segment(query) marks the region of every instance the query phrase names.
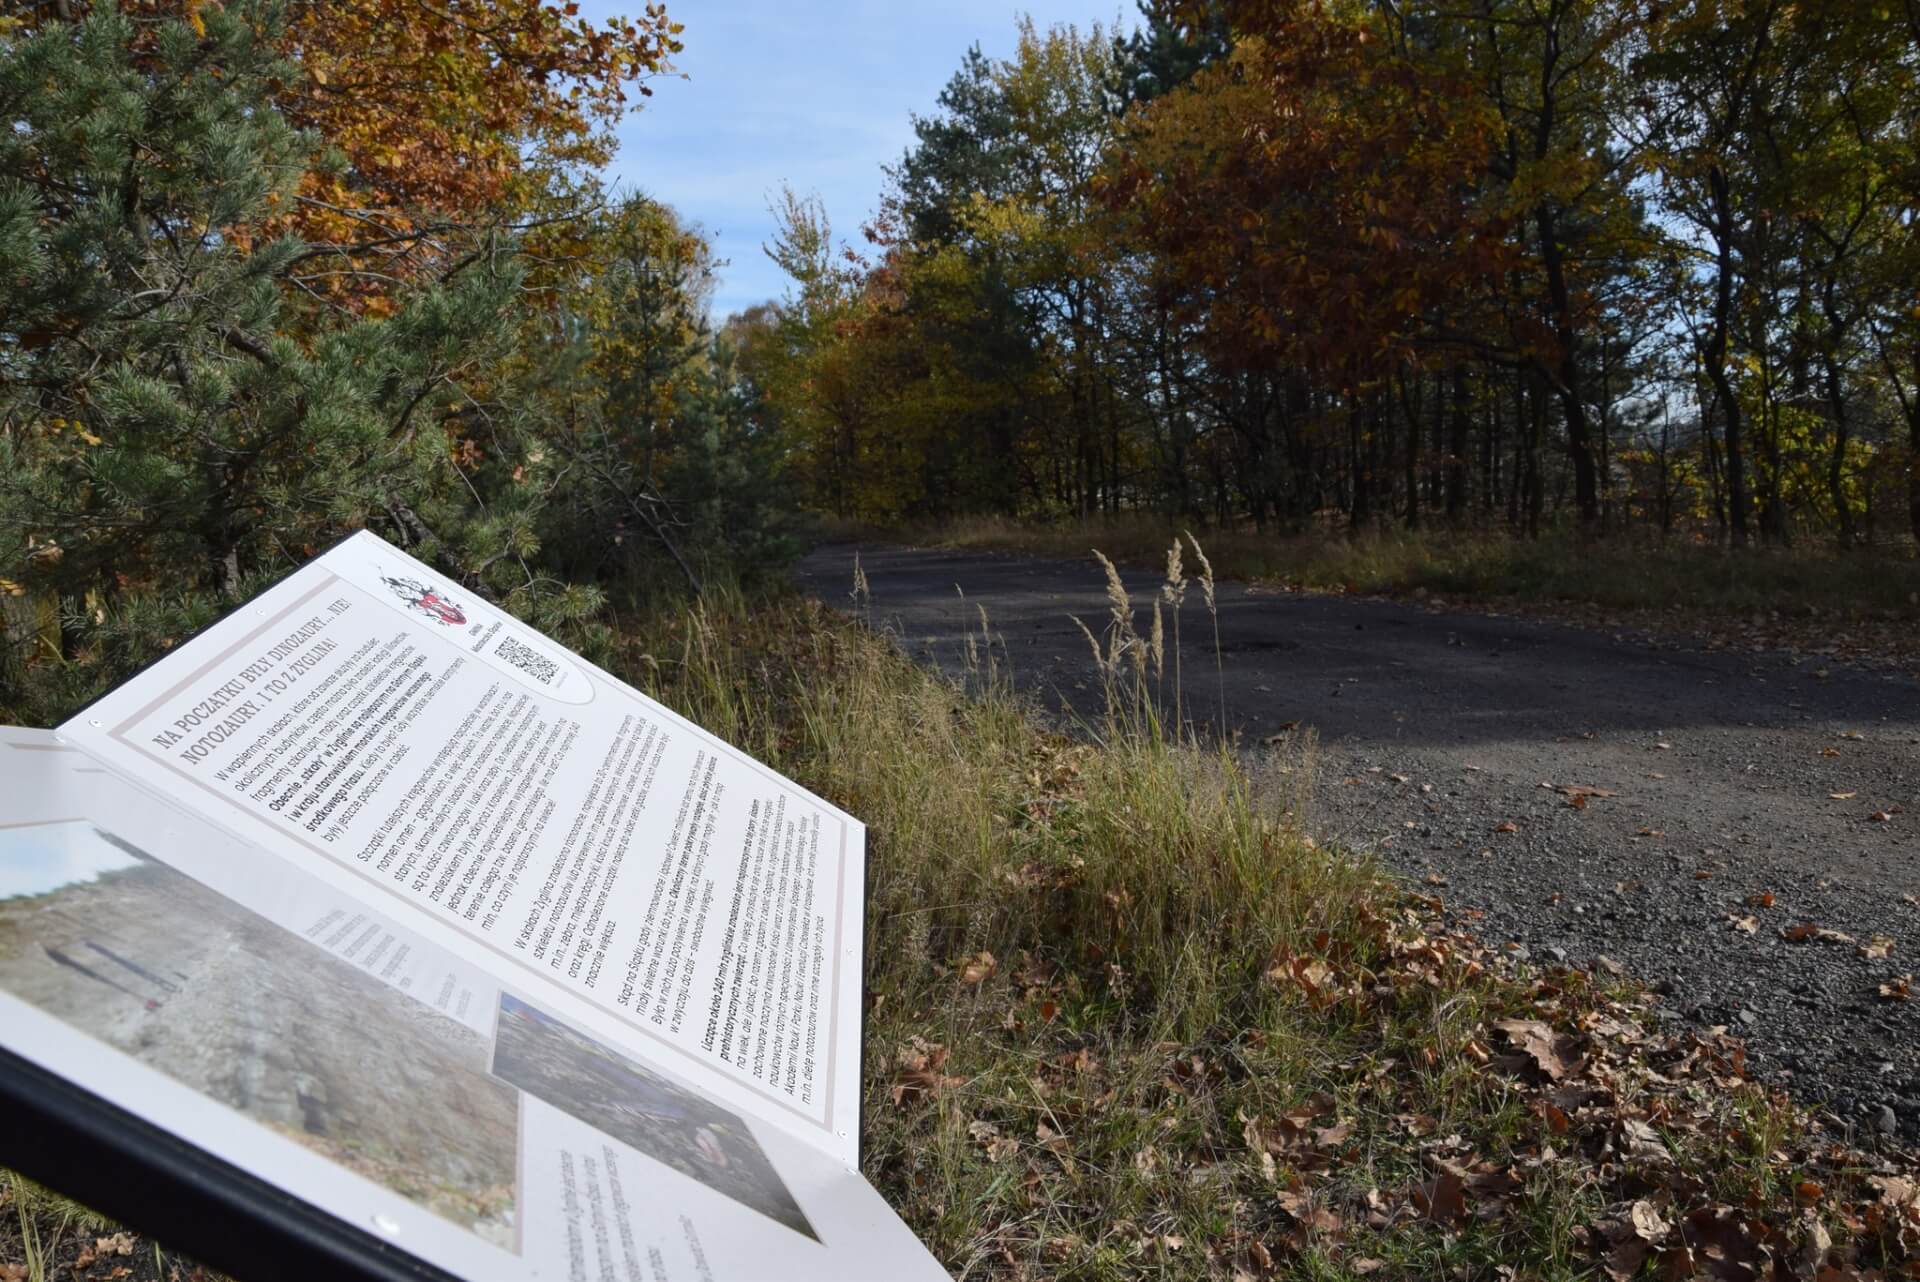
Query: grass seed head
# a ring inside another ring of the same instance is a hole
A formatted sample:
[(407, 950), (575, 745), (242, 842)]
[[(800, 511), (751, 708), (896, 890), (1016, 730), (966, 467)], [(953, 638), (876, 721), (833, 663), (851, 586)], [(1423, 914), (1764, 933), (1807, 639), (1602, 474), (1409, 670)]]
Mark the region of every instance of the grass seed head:
[(1096, 548), (1092, 553), (1104, 571), (1106, 583), (1106, 593), (1115, 630), (1123, 637), (1132, 635), (1132, 613), (1131, 600), (1113, 562)]
[(1109, 661), (1102, 651), (1099, 641), (1083, 621), (1077, 616), (1070, 616), (1088, 642), (1095, 663), (1105, 674), (1109, 669)]
[(1200, 580), (1204, 599), (1209, 610), (1215, 610), (1215, 582), (1210, 563), (1197, 539), (1188, 531), (1186, 537), (1193, 547), (1201, 568)]
[(1152, 605), (1152, 619), (1149, 646), (1154, 674), (1156, 681), (1162, 678), (1164, 670), (1165, 646), (1165, 634), (1160, 600), (1155, 598)]

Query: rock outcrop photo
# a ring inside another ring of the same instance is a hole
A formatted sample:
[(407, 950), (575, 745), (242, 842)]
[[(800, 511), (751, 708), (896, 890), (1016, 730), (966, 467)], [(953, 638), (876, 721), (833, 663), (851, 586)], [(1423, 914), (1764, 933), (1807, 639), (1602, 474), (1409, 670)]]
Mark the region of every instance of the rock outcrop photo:
[(495, 1042), (494, 1072), (531, 1094), (626, 1145), (816, 1241), (820, 1240), (744, 1120), (527, 1003), (503, 992)]
[(516, 1249), (517, 1091), (488, 1075), (487, 1039), (194, 881), (88, 822), (0, 828), (0, 988), (229, 1107), (507, 1249)]

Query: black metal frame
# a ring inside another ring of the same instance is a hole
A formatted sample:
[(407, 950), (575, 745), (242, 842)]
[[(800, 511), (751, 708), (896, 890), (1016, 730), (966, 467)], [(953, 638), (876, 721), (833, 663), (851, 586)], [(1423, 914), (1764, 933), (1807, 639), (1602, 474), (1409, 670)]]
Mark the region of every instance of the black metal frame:
[(361, 1228), (347, 1223), (0, 1045), (0, 1162), (217, 1270), (251, 1282), (286, 1279), (296, 1282), (457, 1282), (457, 1278)]

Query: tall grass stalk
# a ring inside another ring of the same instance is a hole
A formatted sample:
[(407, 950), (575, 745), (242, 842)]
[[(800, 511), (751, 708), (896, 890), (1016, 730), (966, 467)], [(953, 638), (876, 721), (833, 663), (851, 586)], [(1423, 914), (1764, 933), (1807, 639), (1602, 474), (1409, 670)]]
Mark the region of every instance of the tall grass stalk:
[(1201, 568), (1200, 582), (1204, 600), (1212, 625), (1216, 671), (1219, 718), (1218, 730), (1222, 741), (1227, 740), (1228, 730), (1224, 693), (1224, 666), (1219, 634), (1218, 613), (1214, 578), (1212, 566), (1197, 539), (1187, 530), (1186, 537), (1193, 549)]
[(1174, 724), (1177, 733), (1184, 733), (1183, 682), (1181, 666), (1180, 615), (1188, 585), (1184, 572), (1182, 556), (1183, 545), (1177, 536), (1172, 539), (1166, 558), (1165, 575), (1161, 590), (1161, 597), (1168, 605), (1173, 621), (1172, 649), (1174, 664)]

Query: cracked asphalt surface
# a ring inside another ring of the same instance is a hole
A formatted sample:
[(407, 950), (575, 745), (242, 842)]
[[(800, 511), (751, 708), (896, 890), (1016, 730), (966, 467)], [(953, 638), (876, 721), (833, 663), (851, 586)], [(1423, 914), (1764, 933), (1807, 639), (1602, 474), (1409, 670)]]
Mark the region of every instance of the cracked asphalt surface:
[[(1442, 897), (1480, 935), (1537, 962), (1621, 968), (1655, 986), (1667, 1019), (1728, 1027), (1746, 1038), (1754, 1075), (1787, 1087), (1857, 1137), (1920, 1138), (1920, 979), (1910, 1001), (1881, 996), (1920, 971), (1920, 685), (1908, 676), (1774, 654), (1674, 649), (1637, 636), (1416, 604), (1280, 592), (1221, 582), (1218, 609), (1228, 725), (1255, 754), (1270, 737), (1318, 734), (1313, 830), (1352, 848), (1371, 849), (1419, 890)], [(956, 671), (983, 605), (1016, 683), (1048, 708), (1097, 712), (1098, 682), (1075, 614), (1098, 633), (1107, 615), (1104, 581), (1095, 563), (872, 545), (818, 547), (796, 569), (802, 589), (847, 608), (856, 551), (870, 583), (872, 618), (915, 656)], [(1182, 615), (1189, 715), (1208, 722), (1219, 716), (1209, 624), (1195, 584)], [(1126, 575), (1141, 617), (1159, 577), (1138, 569)], [(1580, 805), (1544, 784), (1605, 790)], [(1810, 923), (1832, 933), (1794, 941), (1785, 932)]]

